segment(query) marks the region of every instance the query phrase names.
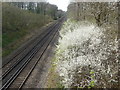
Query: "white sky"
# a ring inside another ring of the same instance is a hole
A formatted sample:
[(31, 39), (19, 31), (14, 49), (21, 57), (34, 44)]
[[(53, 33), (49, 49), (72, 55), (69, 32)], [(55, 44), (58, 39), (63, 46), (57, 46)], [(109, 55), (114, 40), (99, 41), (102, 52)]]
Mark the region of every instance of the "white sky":
[(67, 11), (67, 7), (69, 3), (69, 0), (47, 0), (49, 3), (54, 4), (58, 6), (58, 9), (62, 9), (63, 11)]

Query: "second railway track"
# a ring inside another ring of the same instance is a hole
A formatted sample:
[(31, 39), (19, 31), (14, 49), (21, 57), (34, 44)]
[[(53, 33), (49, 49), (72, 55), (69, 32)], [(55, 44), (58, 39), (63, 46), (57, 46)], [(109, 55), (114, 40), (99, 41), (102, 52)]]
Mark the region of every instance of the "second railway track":
[[(15, 64), (4, 73), (2, 78), (3, 82), (3, 85), (1, 89), (5, 89), (9, 88), (11, 84), (12, 84), (22, 71), (32, 60), (32, 59), (40, 49), (41, 51), (41, 53), (39, 58), (35, 61), (34, 60), (34, 64), (31, 68), (29, 72), (22, 82), (22, 83), (19, 87), (19, 88), (23, 88), (22, 87), (29, 76), (36, 65), (46, 50), (53, 38), (56, 34), (58, 31), (58, 30), (64, 19), (65, 18), (60, 18), (62, 19), (58, 20), (56, 24), (51, 27), (53, 28), (48, 28), (51, 30), (48, 30), (47, 34), (40, 40), (43, 40), (36, 43), (36, 44), (30, 52), (29, 50), (29, 52), (26, 57), (25, 55), (22, 59), (18, 60), (19, 61), (15, 63), (17, 64)], [(43, 47), (45, 47), (42, 51), (41, 48)]]
[[(29, 48), (24, 48), (26, 49), (22, 51), (24, 52), (21, 52), (18, 54), (19, 55), (15, 57), (17, 58), (13, 57), (14, 58), (10, 60), (10, 63), (6, 64), (2, 69), (3, 72), (1, 80), (2, 79), (4, 79), (17, 65), (18, 67), (18, 63), (19, 65), (21, 61), (28, 56), (30, 56), (32, 51), (33, 53), (36, 48), (38, 44), (39, 45), (43, 40), (44, 42), (45, 37), (51, 32), (51, 28), (52, 30), (56, 24), (56, 22), (52, 27), (48, 28), (48, 29), (44, 36), (39, 38), (39, 37), (35, 40), (37, 41), (32, 43), (32, 41), (30, 46), (26, 45), (28, 46), (25, 46)], [(4, 82), (3, 81), (3, 83), (4, 83)]]

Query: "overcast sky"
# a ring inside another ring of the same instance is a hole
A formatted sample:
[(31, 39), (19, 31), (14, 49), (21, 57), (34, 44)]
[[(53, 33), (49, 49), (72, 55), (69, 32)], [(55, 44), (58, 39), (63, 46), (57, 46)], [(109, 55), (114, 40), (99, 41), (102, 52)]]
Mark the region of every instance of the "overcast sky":
[[(67, 11), (67, 7), (69, 3), (69, 1), (72, 1), (70, 0), (47, 0), (49, 3), (57, 5), (59, 9), (62, 9), (63, 11)], [(74, 1), (79, 2), (107, 2), (120, 1), (120, 0), (72, 0), (74, 3)]]
[(69, 3), (69, 0), (47, 0), (49, 3), (54, 4), (58, 6), (58, 9), (62, 9), (63, 11), (67, 11), (67, 7)]

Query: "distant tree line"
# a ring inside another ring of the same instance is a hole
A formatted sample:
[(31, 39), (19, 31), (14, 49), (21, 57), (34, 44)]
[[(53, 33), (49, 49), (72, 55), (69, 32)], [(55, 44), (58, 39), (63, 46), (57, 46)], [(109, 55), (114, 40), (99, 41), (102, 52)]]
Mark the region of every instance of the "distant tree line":
[(93, 21), (93, 20), (98, 24), (96, 25), (101, 26), (103, 24), (114, 24), (112, 23), (116, 24), (118, 20), (117, 21), (118, 17), (118, 3), (116, 2), (71, 2), (71, 3), (68, 7), (68, 13), (69, 17), (74, 19), (78, 21), (82, 20), (86, 20)]
[(63, 16), (64, 12), (62, 10), (58, 10), (58, 7), (56, 5), (52, 5), (46, 2), (3, 2), (2, 5), (2, 37), (3, 43), (2, 41), (3, 52), (3, 56), (5, 56), (9, 54), (20, 45), (16, 43), (18, 40), (22, 40), (23, 38), (24, 37), (30, 33), (34, 32), (33, 30), (37, 28), (39, 31), (39, 29), (47, 24), (52, 22)]
[(59, 8), (55, 5), (50, 4), (46, 2), (10, 2), (10, 4), (11, 4), (18, 7), (19, 8), (25, 10), (29, 10), (29, 11), (34, 13), (39, 14), (46, 16), (46, 15), (50, 16), (54, 19), (57, 19), (59, 16), (59, 18), (65, 13), (62, 11), (57, 9)]

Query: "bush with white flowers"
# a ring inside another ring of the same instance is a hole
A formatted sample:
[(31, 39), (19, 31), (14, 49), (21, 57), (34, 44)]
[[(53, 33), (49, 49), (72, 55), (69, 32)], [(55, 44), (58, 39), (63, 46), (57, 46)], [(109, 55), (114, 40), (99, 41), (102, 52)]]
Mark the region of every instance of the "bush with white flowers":
[(102, 28), (100, 28), (95, 25), (88, 22), (77, 22), (69, 20), (67, 20), (64, 24), (62, 29), (60, 32), (60, 34), (61, 38), (59, 38), (59, 42), (57, 46), (56, 53), (56, 61), (53, 63), (56, 64), (56, 72), (58, 72), (61, 78), (61, 83), (66, 87), (82, 87), (80, 88), (89, 87), (112, 87), (116, 85), (117, 86), (118, 81), (117, 77), (118, 73), (118, 60), (117, 58), (118, 54), (117, 50), (118, 46), (117, 37), (114, 37), (114, 39), (108, 39), (109, 32), (107, 35), (104, 33), (106, 30)]

